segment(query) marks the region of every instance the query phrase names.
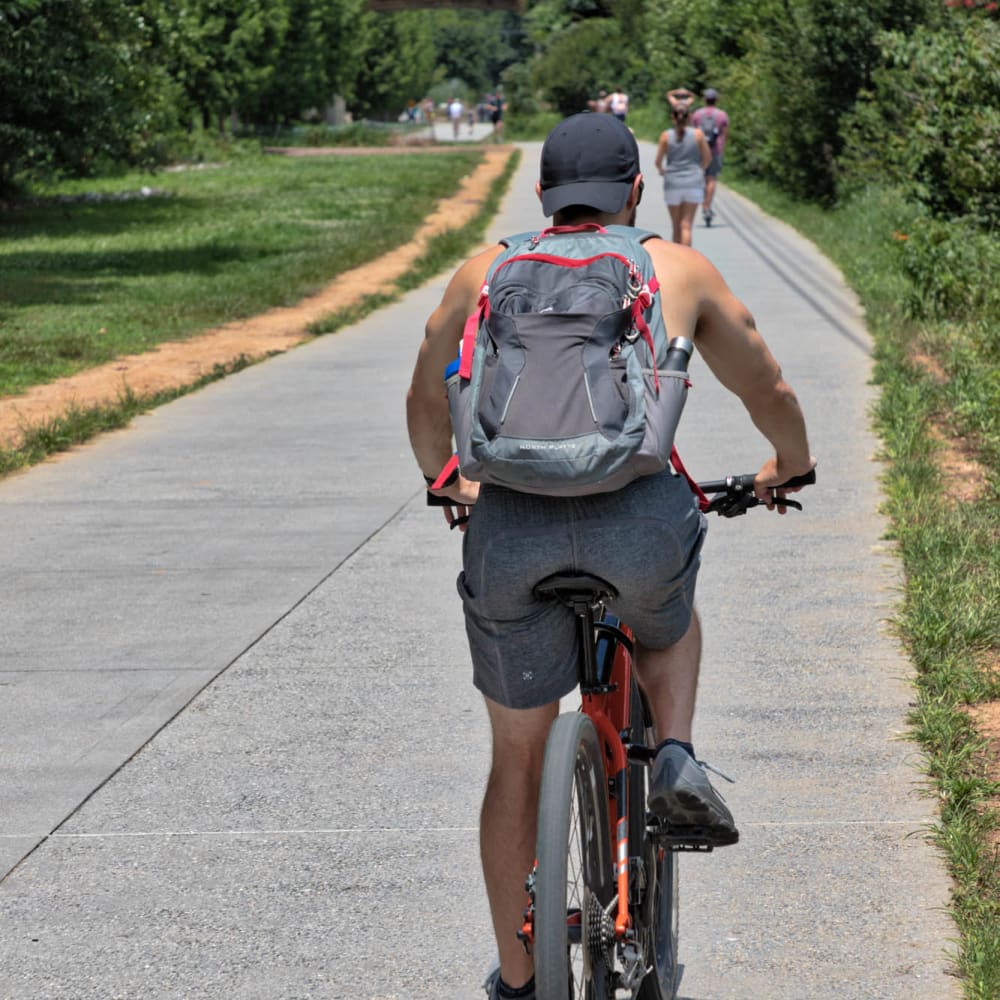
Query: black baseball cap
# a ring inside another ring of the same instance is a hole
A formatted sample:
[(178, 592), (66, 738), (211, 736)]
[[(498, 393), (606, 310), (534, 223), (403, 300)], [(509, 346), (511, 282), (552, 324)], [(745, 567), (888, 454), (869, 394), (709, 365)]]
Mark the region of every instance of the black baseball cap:
[(632, 132), (615, 116), (603, 113), (585, 112), (566, 118), (551, 131), (542, 148), (540, 174), (543, 214), (549, 216), (571, 205), (585, 205), (601, 212), (616, 213), (624, 207), (635, 178), (640, 172), (638, 147)]

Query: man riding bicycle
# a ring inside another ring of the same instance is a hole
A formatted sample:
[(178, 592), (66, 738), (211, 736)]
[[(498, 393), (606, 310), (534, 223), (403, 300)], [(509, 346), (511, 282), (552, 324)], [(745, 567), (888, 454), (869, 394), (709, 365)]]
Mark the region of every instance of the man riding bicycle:
[[(540, 496), (470, 481), (457, 472), (435, 494), (452, 502), (443, 508), (448, 523), (469, 515), (458, 588), (463, 603), (476, 685), (485, 697), (493, 735), (492, 766), (481, 813), (481, 857), (501, 965), (486, 985), (491, 998), (534, 997), (532, 961), (517, 939), (526, 901), (524, 879), (534, 860), (539, 785), (546, 738), (561, 699), (577, 684), (576, 632), (572, 614), (562, 605), (542, 602), (533, 594), (534, 585), (553, 572), (578, 571), (600, 576), (620, 593), (610, 608), (630, 625), (636, 638), (636, 671), (654, 716), (658, 749), (650, 780), (649, 809), (678, 829), (688, 825), (707, 831), (716, 847), (739, 839), (733, 817), (696, 760), (691, 742), (701, 647), (700, 624), (692, 606), (705, 523), (684, 480), (667, 470), (637, 479), (615, 492), (569, 497)], [(747, 311), (709, 261), (691, 248), (654, 238), (644, 242), (660, 284), (663, 315), (669, 335), (689, 337), (719, 381), (739, 398), (776, 453), (762, 465), (754, 483), (757, 495), (775, 510), (773, 487), (813, 469), (801, 408)], [(643, 187), (637, 144), (629, 129), (611, 115), (583, 114), (562, 121), (543, 145), (538, 191), (543, 211), (558, 226), (588, 224), (633, 226)], [(452, 457), (452, 431), (442, 374), (456, 352), (490, 266), (504, 248), (497, 245), (468, 260), (451, 279), (441, 303), (427, 322), (406, 403), (411, 446), (429, 487)]]

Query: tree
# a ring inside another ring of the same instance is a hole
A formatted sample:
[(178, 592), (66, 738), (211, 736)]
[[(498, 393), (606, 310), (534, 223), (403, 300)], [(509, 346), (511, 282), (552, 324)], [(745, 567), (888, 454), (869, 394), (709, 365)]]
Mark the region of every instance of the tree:
[(837, 195), (837, 161), (842, 149), (841, 121), (853, 108), (860, 90), (869, 85), (881, 58), (877, 38), (884, 29), (907, 30), (942, 14), (940, 0), (842, 0), (821, 4), (800, 0), (649, 0), (645, 17), (648, 58), (655, 72), (671, 86), (684, 84), (697, 91), (708, 85), (718, 88), (732, 120), (732, 141), (726, 150), (746, 167), (800, 197), (830, 202)]
[(983, 228), (1000, 228), (1000, 174), (995, 166), (1000, 160), (1000, 68), (995, 57), (1000, 45), (1000, 21), (975, 18), (935, 30), (924, 27), (912, 33), (890, 32), (879, 37), (884, 62), (874, 75), (872, 87), (864, 92), (855, 113), (844, 120), (843, 135), (847, 147), (841, 165), (862, 180), (873, 176), (896, 183), (942, 219), (968, 214)]
[(159, 55), (170, 76), (182, 89), (187, 107), (198, 116), (206, 127), (215, 126), (222, 130), (229, 115), (245, 107), (252, 109), (274, 74), (276, 61), (289, 27), (291, 0), (192, 0), (181, 6), (162, 0), (155, 0)]
[(139, 7), (111, 0), (10, 0), (0, 3), (0, 179), (0, 193), (10, 193), (19, 177), (31, 177), (43, 171), (91, 172), (99, 166), (122, 160), (142, 160), (157, 134), (172, 125), (173, 88), (162, 70), (150, 56), (152, 32)]
[(361, 64), (355, 80), (354, 96), (348, 105), (355, 114), (394, 119), (410, 100), (419, 100), (435, 81), (436, 55), (432, 39), (430, 21), (424, 12), (377, 13), (369, 11), (359, 18), (354, 36), (355, 44), (361, 54)]
[(472, 92), (481, 94), (495, 87), (505, 69), (520, 59), (520, 32), (517, 16), (502, 12), (435, 11), (430, 18), (432, 39), (436, 54), (436, 62), (444, 79), (457, 79), (463, 81)]
[[(546, 50), (536, 58), (533, 75), (535, 84), (548, 100), (552, 102), (564, 116), (586, 110), (588, 100), (593, 99), (600, 89), (609, 89), (622, 81), (626, 65), (626, 55), (620, 43), (621, 37), (618, 22), (612, 19), (596, 18), (577, 22), (559, 34)], [(600, 59), (593, 58), (595, 52), (603, 53)]]
[(364, 0), (288, 0), (288, 28), (277, 51), (271, 54), (272, 72), (256, 91), (245, 95), (239, 101), (240, 113), (252, 121), (271, 124), (284, 123), (299, 118), (306, 109), (325, 107), (335, 93), (349, 100), (354, 96), (356, 77), (362, 63), (362, 54), (357, 43), (356, 26), (363, 9)]

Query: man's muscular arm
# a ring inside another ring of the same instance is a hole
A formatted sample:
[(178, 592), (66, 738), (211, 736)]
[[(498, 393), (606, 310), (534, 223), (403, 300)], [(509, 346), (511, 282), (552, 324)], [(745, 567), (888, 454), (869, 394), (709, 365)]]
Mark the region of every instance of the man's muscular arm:
[(794, 391), (785, 381), (780, 368), (757, 329), (752, 314), (729, 289), (718, 270), (702, 255), (687, 248), (671, 248), (651, 240), (647, 245), (658, 271), (666, 274), (681, 271), (684, 290), (692, 296), (697, 305), (692, 317), (695, 345), (713, 373), (724, 386), (740, 398), (755, 425), (774, 447), (775, 457), (764, 464), (757, 475), (756, 488), (760, 499), (770, 499), (766, 489), (812, 470), (816, 462), (810, 454), (803, 414)]

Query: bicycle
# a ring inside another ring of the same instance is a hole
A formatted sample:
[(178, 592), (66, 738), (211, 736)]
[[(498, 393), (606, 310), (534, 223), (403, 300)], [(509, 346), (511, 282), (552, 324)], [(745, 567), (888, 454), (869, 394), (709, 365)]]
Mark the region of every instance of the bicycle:
[[(679, 986), (678, 945), (678, 854), (683, 851), (712, 851), (712, 842), (689, 831), (679, 835), (646, 810), (648, 773), (656, 748), (649, 708), (633, 674), (633, 637), (627, 626), (606, 610), (605, 603), (617, 595), (613, 586), (594, 575), (567, 573), (548, 577), (535, 586), (536, 596), (565, 603), (576, 615), (580, 645), (581, 710), (560, 715), (553, 724), (546, 745), (539, 802), (536, 861), (526, 883), (530, 901), (518, 936), (533, 956), (537, 1000), (612, 1000), (622, 991), (633, 1000), (672, 1000)], [(727, 517), (739, 516), (760, 503), (753, 490), (753, 474), (698, 484), (701, 510)], [(813, 471), (776, 489), (799, 487), (816, 482)], [(801, 503), (772, 493), (772, 504), (801, 509)]]

